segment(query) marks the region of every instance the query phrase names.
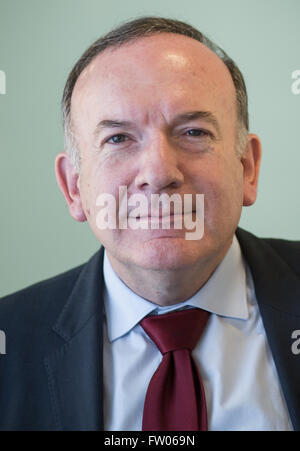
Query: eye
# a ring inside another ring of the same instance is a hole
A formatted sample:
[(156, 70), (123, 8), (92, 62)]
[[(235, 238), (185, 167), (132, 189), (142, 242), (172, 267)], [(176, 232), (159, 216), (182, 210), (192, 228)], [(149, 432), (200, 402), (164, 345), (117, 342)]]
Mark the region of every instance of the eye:
[(116, 134), (109, 138), (106, 142), (110, 144), (118, 144), (122, 143), (127, 140), (127, 136), (123, 134)]
[(200, 129), (190, 129), (185, 133), (189, 136), (194, 137), (199, 137), (204, 136), (202, 137), (209, 136), (210, 136), (210, 133), (204, 130)]

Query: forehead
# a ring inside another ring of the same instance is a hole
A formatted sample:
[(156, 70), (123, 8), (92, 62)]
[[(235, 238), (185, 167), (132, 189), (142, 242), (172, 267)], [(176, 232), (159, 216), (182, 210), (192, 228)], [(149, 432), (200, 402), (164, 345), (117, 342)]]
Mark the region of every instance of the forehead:
[(158, 104), (167, 116), (169, 107), (175, 108), (185, 100), (187, 109), (200, 106), (193, 103), (200, 103), (213, 109), (232, 109), (235, 104), (235, 90), (231, 76), (227, 68), (220, 58), (204, 45), (193, 39), (180, 35), (168, 33), (162, 33), (155, 35), (136, 39), (117, 47), (108, 49), (99, 54), (83, 71), (76, 82), (72, 97), (72, 118), (77, 122), (84, 114), (87, 119), (91, 118), (91, 111), (97, 109), (107, 114), (124, 114), (124, 109), (138, 112), (138, 104), (155, 109)]

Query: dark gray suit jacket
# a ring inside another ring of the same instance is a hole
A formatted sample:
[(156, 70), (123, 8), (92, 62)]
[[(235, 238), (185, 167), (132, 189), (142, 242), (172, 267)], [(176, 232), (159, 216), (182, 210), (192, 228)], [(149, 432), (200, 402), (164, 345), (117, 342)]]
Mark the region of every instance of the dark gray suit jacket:
[[(103, 278), (102, 269), (103, 247), (87, 263), (57, 276), (0, 299), (0, 329), (6, 333), (6, 355), (0, 355), (0, 430), (103, 430), (103, 385), (102, 336), (103, 308)], [(292, 352), (292, 332), (300, 329), (300, 242), (271, 239), (261, 239), (241, 229), (237, 229), (237, 236), (243, 253), (252, 272), (258, 304), (294, 429), (300, 431), (300, 356)]]

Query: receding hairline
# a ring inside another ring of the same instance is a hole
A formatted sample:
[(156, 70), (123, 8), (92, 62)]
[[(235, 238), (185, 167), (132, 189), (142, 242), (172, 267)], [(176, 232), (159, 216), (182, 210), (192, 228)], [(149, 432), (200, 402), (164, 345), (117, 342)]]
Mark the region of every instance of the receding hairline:
[[(161, 37), (164, 39), (173, 38), (173, 41), (180, 40), (190, 41), (191, 45), (197, 46), (210, 56), (210, 58), (215, 59), (220, 62), (222, 66), (226, 69), (227, 74), (228, 74), (234, 88), (233, 80), (229, 70), (222, 58), (206, 45), (198, 40), (194, 38), (174, 32), (158, 31), (151, 34), (133, 37), (126, 41), (118, 44), (113, 44), (100, 51), (96, 54), (82, 70), (78, 75), (73, 87), (73, 91), (76, 85), (79, 80), (91, 66), (99, 58), (104, 58), (124, 48), (129, 48), (133, 46), (138, 43), (143, 43), (145, 40), (145, 44), (149, 41), (156, 38)], [(167, 35), (164, 38), (163, 35)]]
[[(72, 121), (72, 108), (71, 108), (73, 96), (75, 92), (78, 88), (78, 84), (84, 83), (86, 81), (81, 79), (88, 77), (88, 74), (91, 69), (93, 64), (96, 64), (96, 60), (99, 59), (108, 57), (109, 58), (113, 53), (123, 49), (125, 47), (129, 48), (133, 46), (137, 43), (142, 43), (142, 41), (150, 40), (157, 37), (165, 34), (169, 37), (172, 37), (179, 41), (183, 38), (188, 38), (192, 45), (200, 45), (199, 49), (202, 49), (206, 54), (210, 55), (211, 59), (220, 62), (220, 67), (224, 67), (224, 73), (226, 73), (230, 84), (232, 89), (233, 101), (238, 111), (236, 90), (234, 84), (231, 74), (228, 68), (224, 62), (219, 56), (203, 43), (191, 37), (177, 33), (171, 32), (167, 32), (163, 31), (161, 32), (157, 32), (147, 35), (134, 37), (129, 40), (120, 43), (115, 45), (110, 46), (99, 52), (79, 74), (74, 84), (71, 97), (70, 106), (70, 118)], [(204, 59), (204, 65), (206, 60)]]

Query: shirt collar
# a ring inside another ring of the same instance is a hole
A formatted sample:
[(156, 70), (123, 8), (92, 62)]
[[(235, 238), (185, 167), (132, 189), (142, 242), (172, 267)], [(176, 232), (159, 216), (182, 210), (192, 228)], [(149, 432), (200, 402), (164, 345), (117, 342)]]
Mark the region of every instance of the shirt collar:
[(109, 340), (112, 341), (122, 336), (128, 332), (146, 316), (150, 313), (166, 313), (173, 310), (190, 306), (197, 307), (218, 315), (232, 318), (246, 320), (248, 317), (248, 313), (246, 289), (246, 271), (240, 247), (235, 234), (232, 243), (226, 255), (207, 282), (189, 299), (181, 303), (166, 307), (161, 307), (141, 297), (134, 292), (122, 282), (113, 269), (105, 252), (104, 253), (104, 264), (103, 268), (105, 285), (104, 301), (107, 321), (108, 335)]

